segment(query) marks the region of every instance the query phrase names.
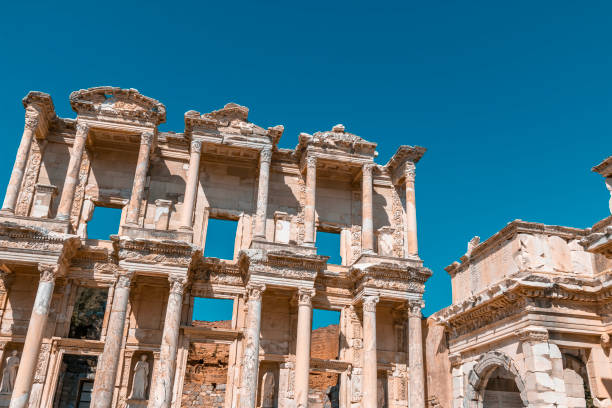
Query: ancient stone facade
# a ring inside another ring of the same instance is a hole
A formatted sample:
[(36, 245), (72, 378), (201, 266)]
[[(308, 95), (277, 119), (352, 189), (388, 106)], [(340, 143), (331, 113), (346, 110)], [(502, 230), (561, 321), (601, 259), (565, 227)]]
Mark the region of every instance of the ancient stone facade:
[[(387, 164), (376, 164), (376, 144), (348, 132), (340, 125), (313, 135), (302, 133), (294, 150), (278, 148), (282, 125), (265, 129), (248, 122), (248, 109), (232, 103), (213, 113), (186, 112), (183, 133), (159, 131), (167, 113), (163, 104), (132, 89), (102, 87), (76, 91), (69, 96), (76, 119), (58, 118), (49, 94), (30, 92), (23, 100), (26, 122), (0, 216), (0, 357), (7, 387), (0, 395), (0, 407), (183, 407), (187, 406), (252, 407), (304, 407), (318, 403), (310, 385), (337, 379), (323, 406), (357, 407), (424, 407), (426, 395), (421, 322), (423, 286), (431, 274), (417, 254), (414, 168), (426, 149), (402, 145)], [(341, 317), (336, 332), (337, 353), (311, 354), (312, 308), (338, 311)], [(204, 257), (209, 219), (235, 220), (237, 225), (233, 260)], [(192, 324), (192, 310), (197, 296), (233, 300), (233, 319), (222, 325)], [(111, 207), (122, 211), (115, 235), (91, 240), (87, 228), (98, 207)], [(339, 234), (341, 264), (335, 265), (317, 251), (317, 231)]]

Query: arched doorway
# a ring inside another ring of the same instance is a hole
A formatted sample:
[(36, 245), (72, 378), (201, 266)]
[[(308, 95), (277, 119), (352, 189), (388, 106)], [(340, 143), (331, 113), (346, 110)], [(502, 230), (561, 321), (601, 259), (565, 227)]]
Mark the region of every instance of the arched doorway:
[(467, 386), (466, 399), (464, 405), (467, 408), (513, 408), (528, 407), (524, 384), (512, 360), (503, 353), (494, 351), (485, 354), (481, 357), (470, 373)]

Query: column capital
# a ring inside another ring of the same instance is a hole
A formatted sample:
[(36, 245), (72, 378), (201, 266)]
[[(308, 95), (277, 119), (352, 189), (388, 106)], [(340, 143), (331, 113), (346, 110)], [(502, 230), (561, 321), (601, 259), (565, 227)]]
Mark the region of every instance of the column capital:
[(141, 145), (151, 146), (152, 142), (153, 142), (154, 132), (152, 131), (143, 131), (141, 135)]
[(420, 318), (422, 317), (422, 313), (421, 312), (424, 307), (424, 302), (420, 299), (416, 300), (408, 300), (406, 304), (408, 317), (416, 317)]
[(520, 341), (525, 342), (547, 342), (549, 338), (549, 334), (547, 329), (543, 327), (528, 327), (523, 329), (518, 332), (518, 337)]
[(250, 283), (246, 286), (248, 301), (254, 300), (252, 301), (260, 301), (262, 297), (263, 293), (266, 289), (266, 284)]
[(129, 270), (127, 271), (117, 268), (115, 272), (116, 284), (115, 282), (116, 288), (130, 288), (134, 275), (135, 275), (133, 271)]
[(415, 181), (416, 171), (416, 167), (414, 163), (409, 161), (408, 161), (404, 163), (404, 172), (405, 182), (413, 182)]
[(169, 275), (168, 278), (170, 285), (170, 293), (173, 294), (183, 295), (185, 287), (187, 283), (187, 279), (185, 276)]
[(271, 162), (272, 154), (272, 148), (270, 147), (265, 147), (261, 150), (260, 155), (260, 161), (263, 162), (269, 163)]
[(364, 163), (362, 167), (362, 171), (364, 174), (365, 175), (366, 173), (371, 176), (374, 168), (376, 165), (373, 163), (371, 163), (367, 162), (369, 163)]
[(202, 144), (202, 140), (196, 139), (192, 139), (190, 145), (190, 151), (193, 153), (201, 153)]
[(45, 282), (54, 282), (59, 273), (60, 267), (56, 264), (38, 264), (38, 268), (40, 275), (40, 281)]
[(313, 298), (316, 292), (315, 289), (309, 288), (298, 288), (297, 295), (298, 305), (303, 306), (312, 306), (312, 296)]
[(88, 124), (86, 123), (77, 121), (76, 128), (76, 136), (86, 136), (88, 133), (90, 128)]
[(24, 127), (32, 131), (36, 131), (37, 128), (39, 123), (39, 119), (40, 115), (38, 111), (34, 110), (26, 110), (25, 121), (25, 123)]
[(306, 158), (306, 165), (308, 169), (315, 168), (316, 168), (317, 162), (317, 157), (313, 155), (308, 155)]
[(363, 297), (363, 310), (367, 312), (375, 312), (376, 310), (376, 306), (380, 299), (378, 295), (367, 295)]

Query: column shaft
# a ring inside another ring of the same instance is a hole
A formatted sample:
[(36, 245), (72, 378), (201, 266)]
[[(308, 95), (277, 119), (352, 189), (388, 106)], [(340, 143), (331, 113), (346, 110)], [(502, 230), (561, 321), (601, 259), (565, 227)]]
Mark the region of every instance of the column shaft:
[(409, 404), (410, 408), (425, 408), (424, 368), (423, 361), (422, 328), (421, 310), (423, 306), (422, 300), (409, 302), (408, 308), (408, 350), (410, 391)]
[(14, 213), (15, 208), (23, 178), (33, 137), (39, 122), (38, 113), (27, 111), (26, 116), (24, 129), (18, 150), (3, 204), (2, 210)]
[(407, 256), (418, 256), (417, 227), (415, 196), (415, 167), (414, 163), (408, 162), (405, 165), (405, 179), (406, 201), (406, 207), (405, 212), (406, 216), (405, 225), (405, 250)]
[(89, 129), (88, 125), (81, 123), (77, 123), (77, 128), (73, 146), (70, 155), (67, 172), (62, 191), (56, 219), (68, 220), (70, 217), (76, 186), (79, 181), (78, 177), (86, 141)]
[(48, 316), (58, 269), (58, 265), (53, 265), (39, 264), (39, 270), (41, 275), (27, 332), (19, 366), (10, 403), (10, 408), (24, 408), (28, 406), (28, 402), (33, 381), (44, 331)]
[(372, 174), (374, 165), (370, 163), (363, 165), (362, 174), (362, 251), (365, 252), (372, 253), (374, 249), (373, 218), (373, 207), (372, 203), (373, 189), (373, 178)]
[(363, 303), (363, 348), (363, 396), (362, 398), (363, 408), (377, 408), (377, 349), (376, 326), (376, 305), (379, 300), (378, 296), (370, 296), (364, 296)]
[(113, 300), (103, 352), (99, 359), (98, 366), (95, 378), (92, 402), (92, 408), (111, 408), (122, 344), (127, 308), (130, 292), (130, 286), (133, 273), (126, 273), (118, 276), (117, 282), (115, 287)]
[(247, 326), (244, 340), (245, 344), (242, 360), (242, 368), (239, 401), (239, 408), (255, 408), (258, 385), (259, 351), (261, 320), (262, 294), (265, 289), (265, 285), (249, 285), (247, 288), (248, 294), (247, 311)]
[(169, 408), (171, 404), (175, 374), (179, 332), (184, 288), (187, 280), (183, 277), (178, 277), (170, 276), (170, 291), (168, 300), (160, 350), (160, 357), (157, 363), (153, 378), (149, 399), (148, 408)]
[(304, 243), (310, 245), (314, 245), (315, 241), (315, 221), (316, 183), (316, 157), (310, 156), (305, 160), (307, 161), (306, 178), (306, 197), (304, 223)]
[(153, 141), (153, 132), (144, 132), (141, 136), (141, 142), (137, 162), (130, 201), (128, 205), (128, 210), (126, 223), (134, 225), (138, 223), (140, 212), (140, 207), (143, 197), (149, 163), (151, 146)]
[(255, 231), (255, 237), (261, 238), (265, 238), (266, 229), (267, 209), (268, 202), (269, 182), (270, 163), (272, 154), (271, 149), (262, 149), (260, 156), (260, 160), (257, 203)]
[(189, 168), (187, 176), (187, 181), (181, 218), (181, 227), (185, 229), (192, 229), (193, 221), (193, 214), (197, 193), (197, 189), (199, 173), (199, 169), (201, 156), (201, 148), (202, 142), (199, 140), (192, 140), (191, 145)]
[(310, 358), (312, 323), (312, 305), (311, 300), (315, 290), (309, 289), (299, 289), (298, 294), (298, 322), (296, 342), (295, 386), (295, 391), (297, 408), (308, 408), (309, 375), (310, 367)]

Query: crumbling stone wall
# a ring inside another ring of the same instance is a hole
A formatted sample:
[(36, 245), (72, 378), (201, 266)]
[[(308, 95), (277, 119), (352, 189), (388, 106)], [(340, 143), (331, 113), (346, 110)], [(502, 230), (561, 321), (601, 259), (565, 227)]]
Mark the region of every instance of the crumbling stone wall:
[[(309, 403), (311, 407), (334, 407), (334, 398), (338, 391), (339, 374), (330, 372), (311, 371), (309, 379)], [(311, 344), (311, 357), (322, 359), (338, 359), (339, 339), (340, 334), (339, 325), (330, 325), (313, 330)]]

